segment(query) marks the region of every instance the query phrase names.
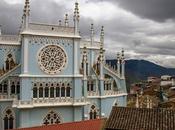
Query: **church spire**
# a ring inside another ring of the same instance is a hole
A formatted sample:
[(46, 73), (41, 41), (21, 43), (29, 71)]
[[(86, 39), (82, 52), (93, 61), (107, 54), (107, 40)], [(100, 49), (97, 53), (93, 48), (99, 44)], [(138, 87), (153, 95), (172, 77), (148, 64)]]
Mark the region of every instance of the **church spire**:
[(100, 42), (101, 48), (103, 48), (104, 42), (104, 26), (102, 26), (101, 31), (100, 38)]
[(117, 72), (120, 77), (120, 53), (118, 51), (117, 56)]
[(124, 78), (125, 76), (125, 62), (124, 49), (122, 47), (121, 57), (121, 61), (122, 71), (121, 69), (122, 73), (121, 71), (121, 77)]
[(74, 24), (75, 32), (74, 30), (75, 35), (79, 35), (79, 17), (80, 19), (79, 13), (79, 9), (78, 5), (79, 5), (77, 1), (76, 1), (75, 5), (74, 14)]
[(29, 21), (30, 11), (30, 4), (29, 0), (25, 0), (25, 4), (24, 8), (23, 12), (24, 10), (23, 15), (23, 28), (26, 29), (28, 28)]
[(2, 26), (0, 24), (0, 35), (2, 35)]
[(91, 30), (90, 28), (91, 36), (90, 34), (91, 40), (91, 45), (93, 45), (94, 41), (94, 26), (95, 25), (91, 24)]
[(68, 27), (69, 25), (68, 18), (68, 14), (65, 14), (65, 27)]

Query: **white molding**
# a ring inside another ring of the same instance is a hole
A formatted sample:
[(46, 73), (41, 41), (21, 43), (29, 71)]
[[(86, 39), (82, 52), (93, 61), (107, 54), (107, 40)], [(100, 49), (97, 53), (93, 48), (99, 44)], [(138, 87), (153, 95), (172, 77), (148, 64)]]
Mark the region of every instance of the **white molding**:
[(98, 98), (102, 99), (105, 98), (117, 97), (126, 96), (129, 94), (125, 93), (121, 93), (121, 94), (114, 95), (110, 95), (100, 96), (90, 96), (86, 97), (89, 99)]
[(26, 74), (20, 74), (19, 77), (32, 78), (37, 78), (35, 77), (40, 78), (62, 78), (60, 77), (65, 78), (75, 78), (73, 77), (77, 78), (75, 77), (80, 78), (84, 77), (82, 76), (84, 75), (40, 75)]
[(57, 33), (49, 33), (39, 32), (29, 31), (30, 30), (21, 32), (22, 35), (35, 35), (33, 36), (37, 35), (35, 36), (41, 36), (54, 37), (68, 38), (74, 38), (81, 39), (81, 36), (77, 35), (65, 35)]
[[(92, 46), (93, 47), (87, 47), (87, 49), (96, 50), (100, 50), (100, 47), (96, 47)], [(80, 45), (80, 49), (83, 49), (85, 47), (81, 46)]]

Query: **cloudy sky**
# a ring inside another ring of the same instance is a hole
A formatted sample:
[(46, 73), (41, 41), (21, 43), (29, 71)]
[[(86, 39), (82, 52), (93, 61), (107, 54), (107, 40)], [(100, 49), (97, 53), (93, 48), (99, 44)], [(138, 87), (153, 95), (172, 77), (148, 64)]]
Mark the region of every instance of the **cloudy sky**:
[[(145, 59), (159, 64), (168, 67), (175, 67), (175, 0), (78, 0), (80, 4), (81, 25), (81, 33), (84, 38), (88, 38), (89, 36), (90, 24), (94, 22), (95, 28), (96, 39), (99, 39), (100, 29), (103, 24), (105, 27), (105, 46), (107, 50), (106, 54), (108, 58), (115, 58), (115, 53), (123, 48), (126, 50), (126, 55), (127, 59)], [(70, 15), (70, 23), (72, 23), (72, 16), (74, 5), (75, 0), (31, 0), (31, 21), (34, 22), (49, 23), (58, 24), (59, 19), (64, 19), (64, 14), (67, 13)], [(10, 34), (15, 34), (18, 30), (21, 19), (24, 1), (25, 0), (0, 0), (0, 23), (3, 27), (3, 33)]]

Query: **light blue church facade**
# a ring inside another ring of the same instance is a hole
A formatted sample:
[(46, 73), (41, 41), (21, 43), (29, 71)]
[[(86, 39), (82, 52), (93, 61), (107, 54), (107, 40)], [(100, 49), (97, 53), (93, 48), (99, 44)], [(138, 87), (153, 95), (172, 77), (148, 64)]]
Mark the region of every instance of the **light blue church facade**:
[(108, 117), (113, 105), (126, 106), (126, 98), (127, 94), (124, 75), (125, 69), (124, 51), (117, 54), (117, 69), (111, 66), (106, 64), (104, 53), (105, 52), (104, 45), (104, 30), (102, 26), (100, 37), (100, 41), (98, 42), (94, 40), (94, 33), (93, 24), (91, 25), (90, 34), (90, 40), (86, 40), (81, 37), (79, 31), (80, 33), (79, 23), (80, 21), (78, 3), (75, 3), (75, 7), (73, 19), (74, 26), (70, 27), (68, 19), (68, 15), (66, 15), (64, 23), (60, 23), (57, 25), (50, 25), (38, 23), (33, 23), (29, 21), (30, 17), (30, 9), (29, 0), (26, 0), (24, 10), (22, 21), (22, 24), (19, 35), (15, 36), (7, 35), (0, 34), (0, 130), (43, 125), (92, 119), (104, 117)]

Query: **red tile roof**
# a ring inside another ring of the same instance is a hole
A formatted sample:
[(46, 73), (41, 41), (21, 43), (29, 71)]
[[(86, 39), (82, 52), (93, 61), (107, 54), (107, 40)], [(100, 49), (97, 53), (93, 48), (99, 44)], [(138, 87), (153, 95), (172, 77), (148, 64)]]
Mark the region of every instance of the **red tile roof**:
[(175, 130), (175, 110), (167, 109), (155, 108), (151, 109), (145, 108), (131, 108), (117, 107), (113, 107), (112, 111), (109, 118), (106, 123), (106, 127), (105, 125), (106, 130)]
[(68, 123), (58, 124), (43, 126), (34, 127), (28, 128), (24, 128), (14, 129), (17, 130), (102, 130), (102, 127), (103, 129), (105, 123), (105, 119), (98, 119), (94, 120), (90, 120), (75, 122)]

